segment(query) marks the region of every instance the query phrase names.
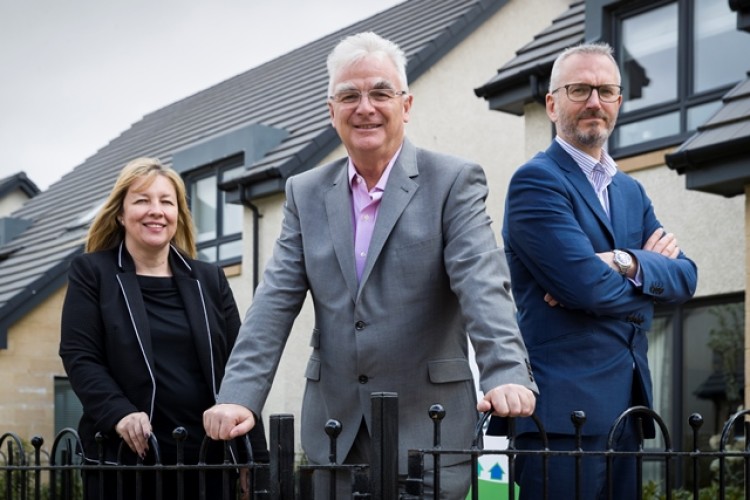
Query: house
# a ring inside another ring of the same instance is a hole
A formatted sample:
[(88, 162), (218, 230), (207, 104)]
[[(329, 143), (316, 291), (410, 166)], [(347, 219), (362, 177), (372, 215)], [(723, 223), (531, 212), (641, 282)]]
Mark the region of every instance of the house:
[[(728, 0), (671, 0), (657, 1), (589, 0), (573, 2), (549, 25), (517, 48), (514, 58), (498, 60), (499, 70), (489, 81), (479, 82), (475, 91), (493, 111), (524, 117), (525, 156), (546, 148), (553, 135), (543, 107), (553, 61), (564, 48), (585, 41), (605, 41), (613, 45), (623, 78), (623, 102), (618, 123), (608, 147), (619, 167), (644, 185), (665, 228), (677, 235), (679, 245), (698, 264), (699, 280), (695, 299), (678, 307), (659, 306), (649, 339), (650, 366), (654, 380), (654, 406), (669, 427), (673, 449), (691, 451), (693, 444), (688, 418), (695, 411), (705, 418), (698, 434), (701, 448), (708, 451), (710, 436), (719, 433), (726, 418), (747, 401), (744, 384), (745, 341), (750, 333), (747, 326), (745, 296), (748, 285), (748, 221), (747, 194), (750, 187), (750, 36), (746, 31), (750, 20), (750, 2)], [(644, 473), (644, 479), (663, 480), (661, 469), (655, 464)], [(677, 484), (688, 475), (686, 470), (676, 471)], [(645, 446), (658, 448), (665, 443), (659, 438)]]
[[(514, 168), (524, 160), (528, 152), (518, 146), (525, 141), (524, 118), (508, 114), (487, 111), (484, 101), (475, 97), (473, 87), (491, 76), (495, 62), (511, 59), (515, 49), (552, 22), (553, 18), (568, 7), (568, 0), (409, 0), (179, 101), (149, 113), (38, 196), (11, 214), (29, 227), (0, 247), (0, 359), (6, 383), (0, 387), (0, 420), (3, 432), (12, 431), (27, 439), (39, 434), (49, 441), (62, 427), (75, 425), (80, 407), (71, 392), (57, 354), (61, 309), (66, 287), (66, 273), (70, 260), (82, 251), (87, 227), (110, 190), (120, 169), (132, 158), (145, 155), (158, 157), (181, 172), (187, 184), (198, 231), (200, 257), (223, 265), (242, 311), (251, 303), (253, 291), (280, 230), (284, 183), (289, 176), (346, 154), (328, 120), (325, 57), (342, 37), (361, 31), (374, 31), (399, 43), (408, 54), (410, 89), (415, 97), (407, 133), (415, 144), (480, 161), (487, 171), (490, 186), (489, 209), (495, 221), (501, 221), (504, 189)], [(313, 327), (312, 310), (307, 303), (295, 324), (264, 414), (287, 413), (299, 415), (310, 333)]]

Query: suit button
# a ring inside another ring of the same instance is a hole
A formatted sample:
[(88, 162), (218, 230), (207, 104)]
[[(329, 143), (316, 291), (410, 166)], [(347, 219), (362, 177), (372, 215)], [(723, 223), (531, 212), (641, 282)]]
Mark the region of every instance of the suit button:
[(368, 381), (369, 380), (367, 376), (364, 375), (360, 375), (358, 379), (359, 383), (362, 384), (366, 384)]
[(363, 330), (365, 327), (365, 323), (362, 321), (357, 321), (355, 324), (355, 329), (359, 331), (359, 330)]

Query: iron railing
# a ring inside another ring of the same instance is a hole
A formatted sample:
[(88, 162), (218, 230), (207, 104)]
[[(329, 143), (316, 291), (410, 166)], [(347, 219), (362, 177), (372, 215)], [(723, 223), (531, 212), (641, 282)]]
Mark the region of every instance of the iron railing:
[[(150, 445), (154, 465), (105, 465), (101, 456), (98, 463), (83, 465), (81, 458), (81, 443), (76, 431), (69, 428), (58, 433), (47, 452), (42, 437), (34, 437), (26, 444), (14, 433), (0, 435), (0, 498), (8, 500), (80, 500), (81, 496), (81, 479), (83, 475), (110, 472), (134, 473), (137, 490), (143, 473), (155, 474), (156, 498), (161, 498), (161, 476), (167, 471), (176, 471), (178, 484), (184, 472), (198, 471), (201, 500), (229, 499), (229, 482), (239, 482), (237, 497), (253, 500), (313, 499), (312, 474), (318, 470), (335, 481), (334, 472), (348, 471), (352, 478), (352, 498), (380, 500), (415, 500), (424, 498), (425, 461), (428, 457), (436, 499), (440, 490), (440, 460), (447, 455), (461, 455), (471, 462), (471, 500), (480, 499), (478, 463), (480, 457), (488, 455), (506, 456), (508, 467), (508, 499), (514, 500), (519, 492), (513, 480), (515, 459), (523, 454), (541, 456), (544, 472), (551, 457), (566, 456), (576, 459), (576, 485), (582, 482), (580, 463), (586, 457), (604, 457), (607, 463), (609, 494), (611, 498), (617, 478), (612, 477), (610, 466), (616, 457), (632, 457), (637, 463), (637, 483), (643, 485), (642, 471), (645, 463), (659, 464), (663, 472), (661, 485), (652, 484), (639, 488), (639, 496), (644, 499), (715, 498), (719, 500), (750, 499), (750, 488), (745, 487), (750, 476), (750, 449), (746, 442), (736, 446), (750, 431), (749, 410), (738, 411), (724, 424), (717, 449), (700, 449), (699, 432), (704, 419), (698, 414), (691, 414), (692, 446), (690, 450), (675, 450), (667, 427), (659, 415), (645, 407), (632, 407), (621, 414), (610, 429), (607, 450), (584, 450), (580, 445), (586, 415), (575, 411), (571, 418), (579, 445), (570, 451), (552, 451), (545, 445), (539, 450), (519, 450), (514, 447), (514, 421), (510, 418), (508, 447), (501, 449), (489, 449), (484, 446), (484, 434), (490, 413), (482, 415), (477, 425), (474, 440), (463, 449), (446, 449), (441, 444), (442, 422), (445, 412), (440, 405), (434, 405), (426, 411), (434, 430), (433, 444), (423, 449), (410, 450), (408, 454), (408, 475), (399, 477), (398, 461), (397, 395), (393, 393), (373, 393), (372, 398), (372, 456), (370, 464), (341, 465), (335, 463), (337, 437), (341, 430), (341, 423), (331, 419), (323, 430), (330, 438), (329, 463), (318, 465), (296, 463), (293, 415), (271, 415), (269, 422), (269, 463), (254, 463), (249, 441), (246, 436), (237, 444), (246, 450), (247, 461), (234, 464), (226, 442), (224, 464), (205, 464), (205, 452), (210, 440), (205, 437), (198, 464), (184, 464), (181, 444), (185, 438), (184, 429), (176, 428), (177, 460), (176, 464), (163, 464), (160, 459), (159, 444), (152, 436)], [(640, 447), (637, 451), (616, 451), (613, 435), (626, 418), (652, 418), (661, 434), (663, 446), (657, 449)], [(224, 485), (221, 491), (206, 491), (203, 478), (207, 471), (222, 470)], [(711, 485), (699, 484), (709, 468), (715, 476)], [(545, 483), (545, 498), (554, 499), (554, 486)], [(547, 436), (539, 420), (534, 417), (544, 444)], [(165, 500), (183, 500), (184, 490), (178, 486), (178, 498)], [(331, 487), (331, 500), (335, 499), (335, 487)], [(688, 474), (675, 474), (678, 469)]]

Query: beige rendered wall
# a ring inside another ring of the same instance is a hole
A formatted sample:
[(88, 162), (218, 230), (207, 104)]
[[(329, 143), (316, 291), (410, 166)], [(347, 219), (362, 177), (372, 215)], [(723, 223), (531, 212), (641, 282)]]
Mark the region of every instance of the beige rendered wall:
[(58, 353), (60, 326), (60, 316), (65, 290), (64, 286), (10, 328), (8, 334), (8, 348), (0, 351), (0, 365), (3, 375), (3, 384), (0, 384), (0, 434), (7, 432), (14, 432), (27, 442), (34, 436), (42, 436), (45, 441), (44, 449), (50, 449), (54, 436), (54, 377), (65, 375)]
[(685, 186), (685, 177), (665, 166), (655, 167), (630, 174), (643, 184), (654, 205), (657, 216), (665, 228), (677, 236), (679, 245), (688, 256), (695, 261), (698, 268), (698, 284), (696, 298), (744, 291), (746, 286), (745, 202), (745, 196), (727, 197), (688, 190)]
[[(505, 190), (512, 171), (525, 159), (523, 118), (489, 110), (486, 101), (475, 96), (472, 90), (487, 82), (501, 65), (513, 58), (515, 50), (527, 43), (568, 7), (568, 0), (511, 0), (491, 18), (409, 87), (415, 99), (410, 122), (407, 127), (407, 136), (418, 146), (465, 157), (481, 164), (487, 173), (490, 190), (488, 206), (499, 241)], [(266, 421), (271, 414), (287, 413), (295, 415), (296, 441), (299, 450), (299, 417), (304, 384), (304, 372), (310, 352), (309, 341), (315, 318), (309, 297), (290, 336), (266, 406), (263, 411)], [(260, 251), (261, 273), (272, 251), (272, 246), (281, 229), (283, 196), (261, 200), (256, 204), (263, 216), (260, 221)], [(242, 275), (230, 280), (242, 312), (251, 303), (252, 265), (252, 213), (245, 209), (244, 247)], [(345, 149), (341, 146), (324, 159), (321, 164), (346, 156)]]
[(476, 97), (474, 89), (483, 85), (495, 75), (497, 69), (515, 56), (515, 51), (532, 40), (535, 35), (550, 25), (553, 19), (568, 9), (570, 3), (566, 0), (511, 0), (461, 44), (409, 87), (415, 98), (406, 135), (418, 146), (464, 157), (480, 163), (484, 168), (488, 178), (489, 192), (487, 203), (497, 237), (500, 238), (505, 193), (512, 173), (526, 158), (525, 150), (521, 146), (524, 142), (524, 117), (490, 110), (486, 100)]

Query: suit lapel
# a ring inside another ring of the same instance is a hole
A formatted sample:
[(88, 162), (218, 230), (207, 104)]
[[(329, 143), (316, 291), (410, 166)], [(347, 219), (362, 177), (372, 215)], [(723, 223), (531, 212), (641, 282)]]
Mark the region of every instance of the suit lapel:
[(153, 367), (154, 363), (151, 334), (145, 306), (137, 277), (134, 271), (126, 271), (118, 274), (117, 278), (120, 283), (122, 291), (127, 302), (127, 306), (131, 315), (132, 325), (134, 329), (133, 334), (137, 336), (142, 347), (149, 364)]
[(360, 289), (368, 279), (383, 248), (396, 223), (417, 190), (418, 185), (412, 178), (418, 175), (416, 155), (417, 149), (406, 139), (398, 158), (391, 171), (379, 209), (374, 230), (368, 251), (367, 258), (361, 279)]
[(355, 300), (358, 287), (354, 257), (354, 234), (351, 205), (351, 198), (347, 176), (347, 170), (348, 160), (342, 160), (340, 173), (330, 190), (326, 193), (325, 202), (326, 213), (330, 230), (332, 237), (334, 250), (343, 276), (353, 300)]
[(619, 247), (628, 246), (627, 215), (627, 204), (623, 190), (621, 181), (624, 174), (619, 171), (613, 178), (608, 190), (610, 205), (610, 215), (614, 236), (615, 248)]
[(175, 282), (184, 305), (192, 339), (194, 343), (203, 375), (205, 380), (214, 392), (216, 388), (213, 378), (211, 362), (211, 352), (210, 333), (208, 329), (207, 319), (205, 315), (205, 309), (198, 280), (181, 273), (175, 272)]
[[(593, 188), (578, 164), (573, 159), (555, 140), (546, 152), (561, 168), (565, 172), (568, 179), (575, 189), (591, 210), (600, 223), (607, 231), (613, 242), (615, 237), (613, 227)], [(610, 191), (610, 202), (611, 200), (611, 189)]]

